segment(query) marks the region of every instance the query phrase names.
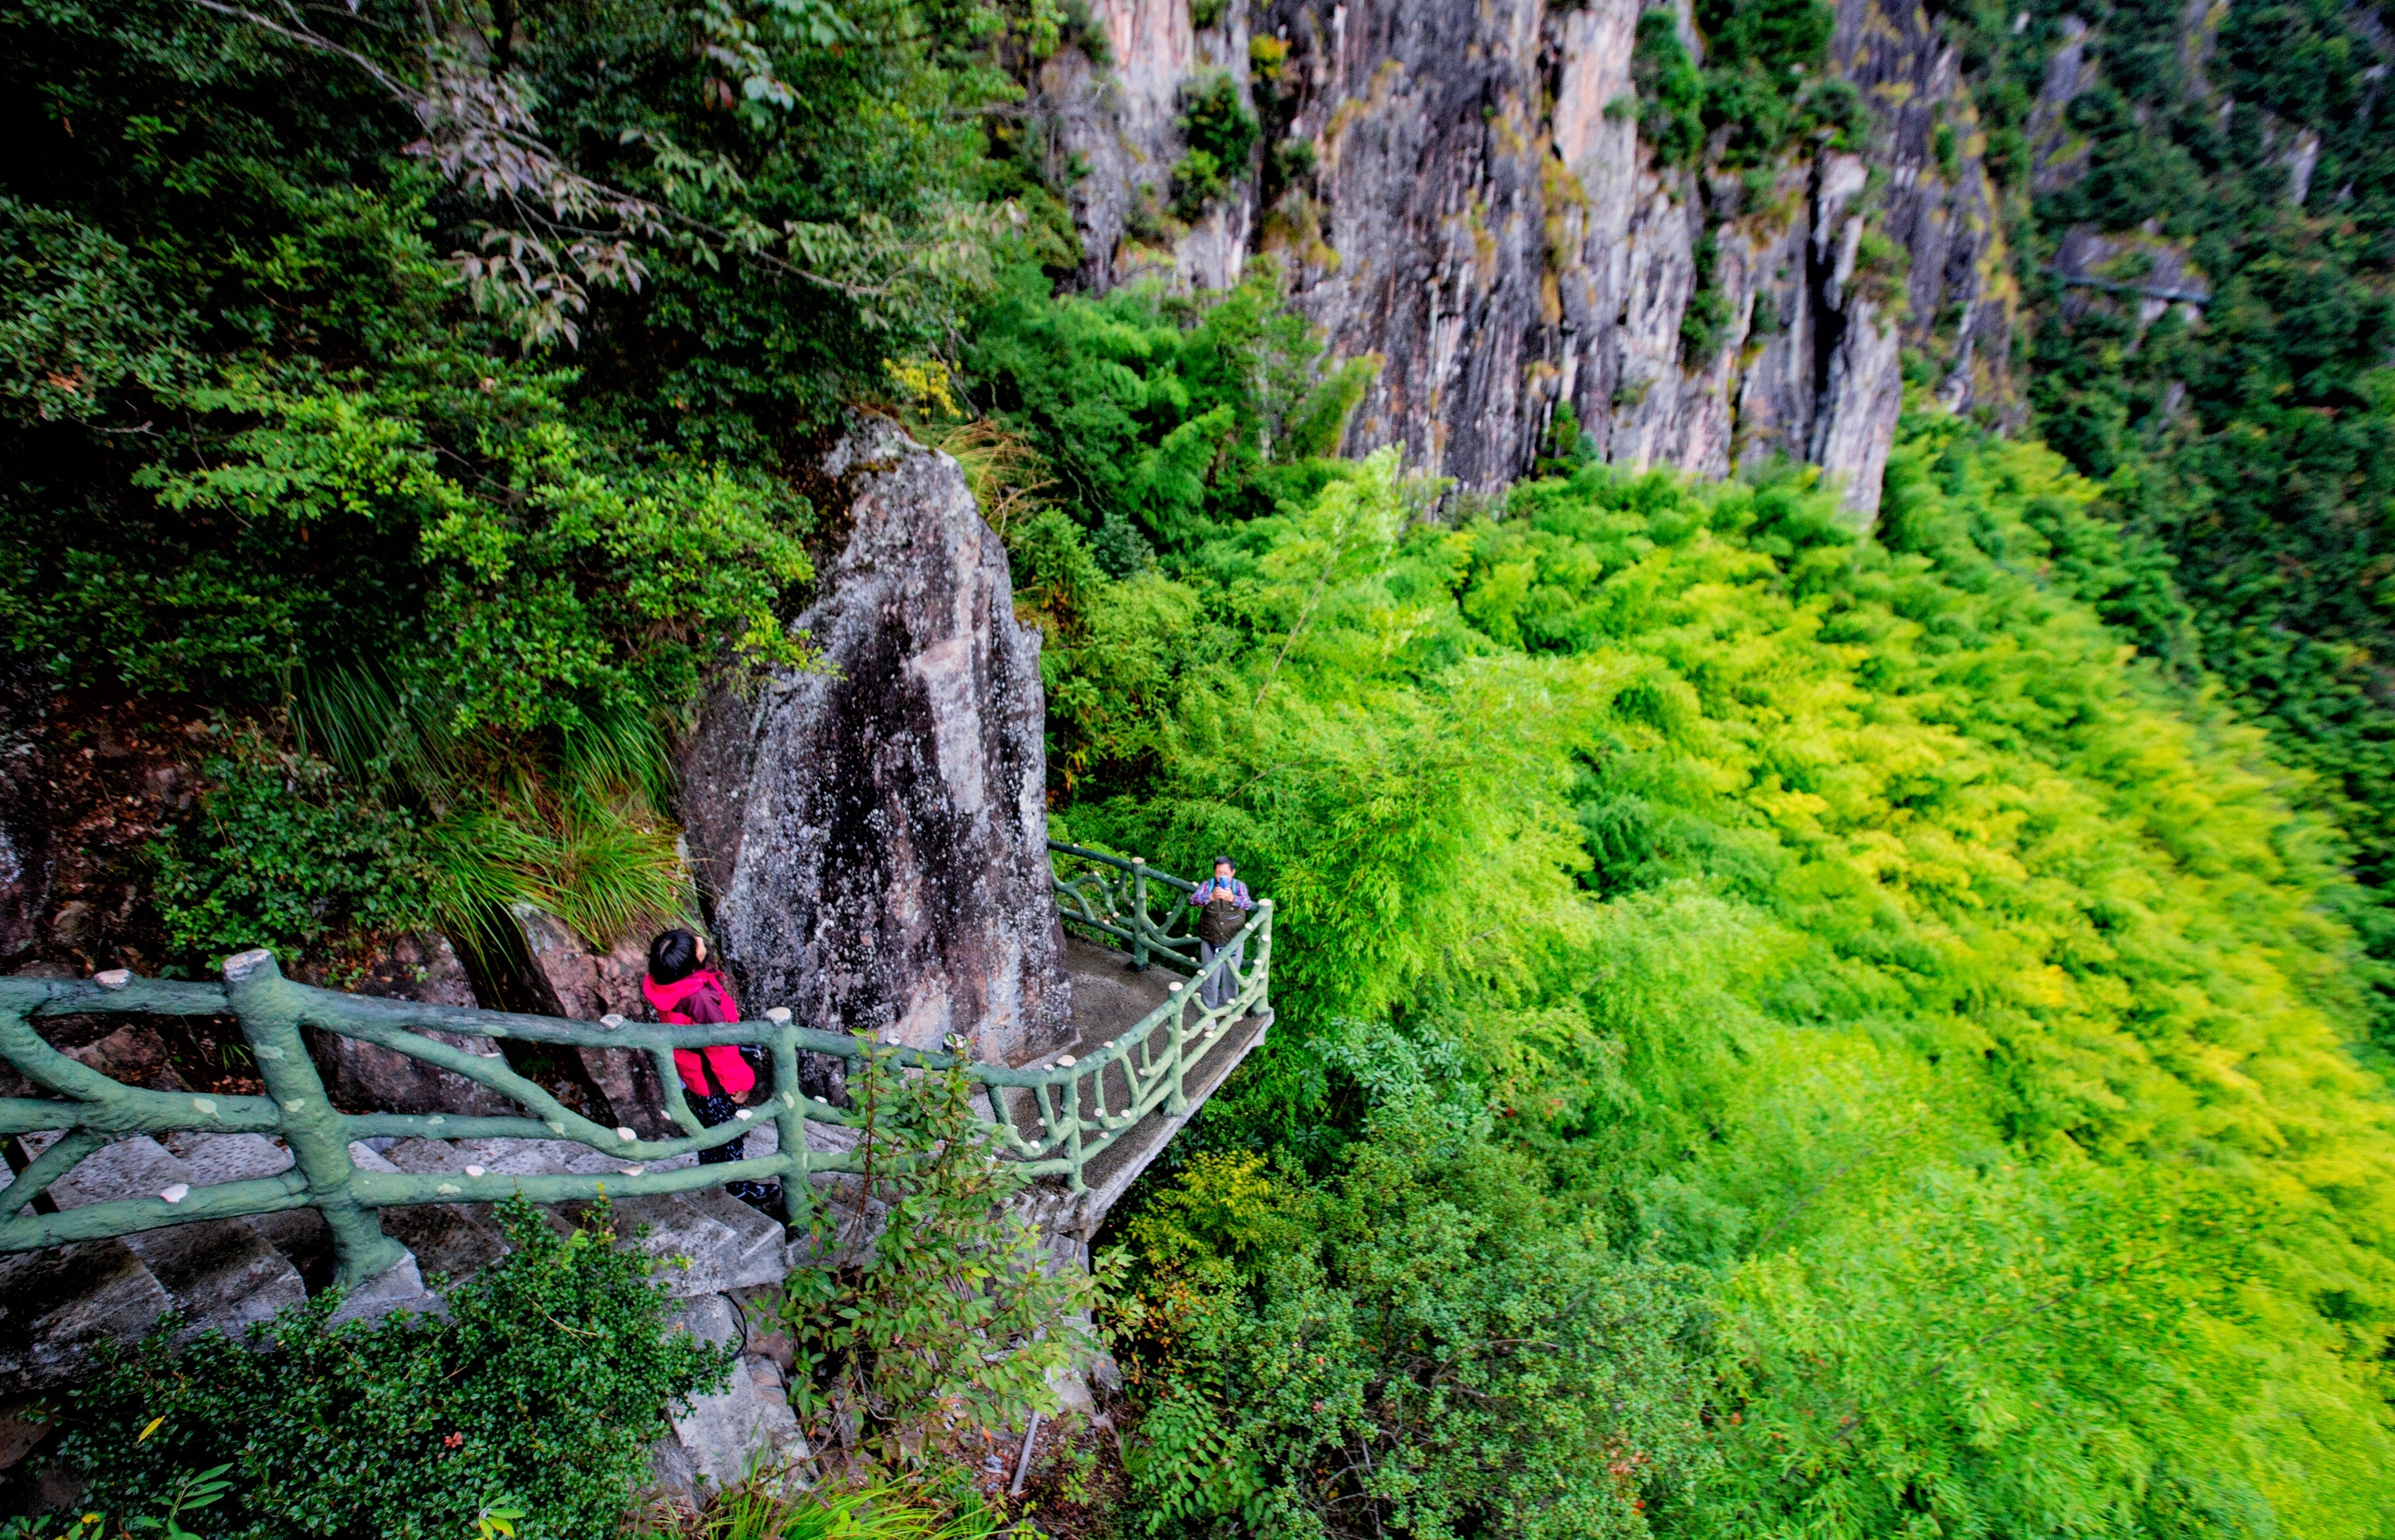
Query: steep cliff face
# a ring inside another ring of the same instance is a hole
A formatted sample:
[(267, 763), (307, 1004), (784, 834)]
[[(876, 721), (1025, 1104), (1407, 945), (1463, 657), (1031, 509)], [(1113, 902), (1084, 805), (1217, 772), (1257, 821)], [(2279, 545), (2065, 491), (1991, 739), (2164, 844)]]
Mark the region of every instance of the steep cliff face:
[[(1351, 451), (1402, 442), (1411, 462), (1490, 490), (1526, 471), (1559, 404), (1569, 403), (1601, 457), (1623, 467), (1670, 466), (1714, 476), (1785, 455), (1840, 479), (1858, 522), (1871, 520), (1900, 399), (1903, 348), (1929, 359), (1940, 400), (2004, 412), (2015, 297), (1958, 58), (1915, 0), (1840, 0), (1830, 63), (1870, 109), (1866, 144), (1788, 155), (1774, 170), (1730, 179), (1664, 166), (1640, 139), (1631, 62), (1641, 0), (1272, 0), (1225, 6), (1213, 27), (1194, 28), (1186, 0), (1103, 0), (1114, 59), (1102, 70), (1071, 54), (1048, 67), (1042, 94), (1088, 173), (1075, 189), (1093, 286), (1163, 270), (1198, 287), (1234, 281), (1240, 251), (1278, 251), (1299, 306), (1324, 329), (1336, 356), (1379, 355), (1381, 373), (1351, 428)], [(1231, 70), (1287, 143), (1303, 140), (1314, 160), (1261, 208), (1252, 179), (1185, 232), (1141, 222), (1170, 187), (1181, 83), (1210, 68)], [(1683, 326), (1704, 288), (1721, 326)]]
[(735, 971), (746, 1009), (788, 1006), (801, 1024), (932, 1048), (955, 1032), (993, 1062), (1032, 1058), (1065, 1041), (1071, 1013), (1046, 843), (1044, 724), (1038, 633), (1014, 620), (1006, 557), (953, 461), (918, 446), (885, 419), (864, 418), (822, 466), (849, 524), (844, 548), (822, 564), (818, 597), (798, 621), (823, 649), (825, 669), (778, 673), (753, 693), (713, 697), (691, 739), (683, 777), (684, 832), (722, 954)]

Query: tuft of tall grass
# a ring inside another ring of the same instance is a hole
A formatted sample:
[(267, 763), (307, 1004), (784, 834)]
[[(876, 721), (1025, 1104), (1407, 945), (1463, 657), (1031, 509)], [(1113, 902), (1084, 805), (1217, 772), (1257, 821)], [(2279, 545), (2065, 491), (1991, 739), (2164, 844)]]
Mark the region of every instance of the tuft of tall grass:
[(1005, 1525), (1004, 1516), (974, 1499), (952, 1514), (929, 1504), (918, 1494), (893, 1483), (877, 1482), (859, 1487), (803, 1489), (786, 1472), (758, 1472), (715, 1495), (703, 1509), (676, 1508), (654, 1510), (636, 1530), (636, 1540), (986, 1540)]
[(414, 682), (364, 663), (311, 671), (293, 680), (286, 712), (302, 748), (332, 763), (344, 778), (376, 797), (422, 813), (432, 878), (430, 923), (469, 951), (486, 956), (505, 942), (510, 906), (524, 903), (553, 915), (602, 946), (644, 923), (689, 920), (694, 912), (692, 886), (677, 849), (677, 830), (665, 813), (673, 787), (669, 740), (664, 724), (629, 704), (607, 704), (585, 711), (580, 724), (544, 740), (457, 732), (455, 703)]
[(975, 418), (951, 424), (916, 424), (910, 429), (923, 444), (956, 459), (985, 519), (1002, 537), (1012, 522), (1047, 506), (1046, 494), (1056, 485), (1044, 458), (1026, 438), (990, 418)]

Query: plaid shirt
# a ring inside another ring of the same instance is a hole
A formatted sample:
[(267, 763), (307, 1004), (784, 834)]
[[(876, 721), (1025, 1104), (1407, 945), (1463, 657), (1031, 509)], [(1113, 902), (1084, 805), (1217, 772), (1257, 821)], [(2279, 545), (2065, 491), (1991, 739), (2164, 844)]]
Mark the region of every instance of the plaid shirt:
[(1246, 885), (1237, 879), (1211, 878), (1193, 891), (1190, 901), (1192, 907), (1202, 908), (1211, 899), (1218, 896), (1228, 898), (1240, 909), (1252, 909), (1255, 906)]

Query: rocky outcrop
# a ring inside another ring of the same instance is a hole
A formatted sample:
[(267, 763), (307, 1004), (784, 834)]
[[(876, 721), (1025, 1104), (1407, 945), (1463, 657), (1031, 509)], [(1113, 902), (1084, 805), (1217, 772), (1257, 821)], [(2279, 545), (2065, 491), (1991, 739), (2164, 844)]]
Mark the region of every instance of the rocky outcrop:
[[(368, 1042), (310, 1029), (310, 1050), (335, 1105), (349, 1110), (503, 1116), (521, 1110), (509, 1098), (464, 1077)], [(396, 937), (377, 953), (364, 977), (345, 981), (351, 993), (469, 1008), (478, 1004), (466, 971), (449, 939), (440, 935), (411, 935)], [(428, 1030), (423, 1035), (468, 1053), (498, 1057), (498, 1045), (484, 1037)], [(298, 976), (320, 987), (333, 982), (303, 968)]]
[[(1632, 469), (1661, 464), (1714, 477), (1785, 456), (1840, 481), (1857, 522), (1871, 520), (1901, 395), (1900, 353), (1909, 345), (1933, 364), (1938, 398), (1952, 408), (2013, 411), (2005, 375), (2015, 301), (1958, 58), (1916, 0), (1839, 0), (1832, 68), (1859, 89), (1872, 116), (1868, 146), (1801, 155), (1744, 182), (1661, 166), (1638, 137), (1630, 66), (1640, 0), (1273, 0), (1224, 7), (1215, 28), (1192, 28), (1187, 0), (1100, 0), (1113, 60), (1104, 70), (1067, 51), (1039, 82), (1062, 139), (1091, 171), (1072, 190), (1085, 238), (1085, 281), (1102, 288), (1166, 264), (1181, 284), (1218, 287), (1240, 271), (1225, 246), (1280, 252), (1296, 304), (1320, 325), (1335, 357), (1379, 356), (1381, 371), (1351, 427), (1350, 452), (1401, 442), (1413, 464), (1489, 491), (1527, 471), (1558, 406), (1568, 402), (1602, 458)], [(1247, 84), (1283, 139), (1311, 145), (1315, 166), (1259, 209), (1253, 180), (1162, 250), (1137, 239), (1138, 214), (1171, 182), (1179, 82), (1208, 67), (1244, 73), (1254, 42), (1268, 63)], [(1706, 288), (1726, 322), (1710, 339), (1682, 325)]]
[[(635, 1020), (655, 1019), (641, 989), (647, 965), (642, 937), (627, 936), (603, 950), (588, 944), (564, 922), (524, 904), (511, 910), (525, 945), (530, 969), (525, 979), (540, 1013), (589, 1021), (613, 1014)], [(634, 1127), (644, 1137), (671, 1136), (676, 1131), (664, 1111), (664, 1089), (649, 1055), (620, 1049), (577, 1047), (574, 1051), (589, 1081), (606, 1103), (609, 1115), (617, 1124)]]
[(960, 1033), (990, 1062), (1036, 1056), (1067, 1035), (1070, 1009), (1045, 838), (1043, 708), (1037, 632), (1015, 622), (1006, 555), (951, 459), (918, 446), (884, 418), (860, 418), (822, 465), (847, 528), (841, 548), (819, 563), (819, 595), (797, 622), (822, 651), (822, 666), (715, 695), (689, 739), (681, 788), (685, 835), (718, 945), (742, 988), (745, 1009), (787, 1006), (801, 1024), (930, 1047)]

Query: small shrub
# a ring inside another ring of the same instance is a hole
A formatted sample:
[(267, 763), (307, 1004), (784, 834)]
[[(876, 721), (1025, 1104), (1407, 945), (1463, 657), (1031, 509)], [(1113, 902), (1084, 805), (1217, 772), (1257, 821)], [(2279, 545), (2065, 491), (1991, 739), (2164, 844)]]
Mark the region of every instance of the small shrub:
[(151, 848), (159, 867), (155, 898), (174, 954), (200, 963), (251, 947), (265, 946), (289, 955), (351, 931), (402, 930), (424, 924), (432, 904), (433, 872), (425, 841), (412, 817), (363, 798), (324, 761), (278, 747), (254, 730), (241, 730), (203, 765), (205, 783), (196, 817)]
[(1703, 97), (1702, 78), (1680, 40), (1673, 14), (1667, 10), (1649, 10), (1641, 15), (1636, 27), (1631, 75), (1639, 100), (1639, 133), (1654, 149), (1658, 161), (1668, 166), (1693, 164), (1702, 152), (1705, 135), (1700, 112)]
[(90, 1507), (106, 1513), (147, 1514), (164, 1507), (160, 1494), (220, 1466), (231, 1487), (207, 1515), (209, 1540), (297, 1540), (302, 1536), (368, 1534), (396, 1540), (460, 1540), (483, 1520), (509, 1511), (521, 1540), (581, 1540), (612, 1533), (647, 1472), (646, 1446), (666, 1430), (668, 1406), (723, 1384), (731, 1354), (663, 1329), (668, 1303), (642, 1255), (616, 1246), (602, 1205), (589, 1227), (562, 1237), (518, 1200), (499, 1209), (512, 1251), (445, 1294), (449, 1319), (401, 1315), (377, 1325), (331, 1323), (337, 1298), (328, 1294), (256, 1328), (245, 1345), (209, 1333), (178, 1353), (171, 1347), (172, 1317), (136, 1349), (99, 1348), (99, 1374), (73, 1398), (76, 1427), (63, 1443), (63, 1458), (90, 1476)]
[(1261, 132), (1261, 124), (1240, 97), (1237, 84), (1227, 72), (1216, 71), (1184, 85), (1182, 97), (1182, 112), (1177, 124), (1193, 153), (1201, 152), (1212, 157), (1222, 175), (1232, 179), (1243, 174)]
[[(955, 1071), (913, 1079), (890, 1055), (875, 1054), (853, 1069), (849, 1090), (868, 1154), (856, 1215), (843, 1232), (821, 1237), (834, 1247), (833, 1266), (796, 1269), (777, 1311), (796, 1345), (792, 1401), (814, 1445), (832, 1436), (887, 1468), (915, 1468), (941, 1448), (1060, 1409), (1048, 1379), (1052, 1371), (1088, 1361), (1094, 1344), (1085, 1320), (1097, 1296), (1092, 1280), (1074, 1268), (1050, 1275), (1040, 1234), (1006, 1203), (1026, 1182), (979, 1134), (971, 1082)], [(869, 1230), (862, 1219), (884, 1204), (881, 1228)]]
[(1207, 209), (1225, 197), (1230, 190), (1218, 159), (1206, 150), (1192, 149), (1172, 173), (1172, 213), (1184, 223), (1194, 223), (1202, 219)]
[(1683, 317), (1680, 330), (1683, 364), (1692, 368), (1703, 366), (1719, 348), (1732, 318), (1732, 302), (1717, 283), (1719, 249), (1715, 232), (1710, 226), (1702, 231), (1692, 249), (1696, 285)]

